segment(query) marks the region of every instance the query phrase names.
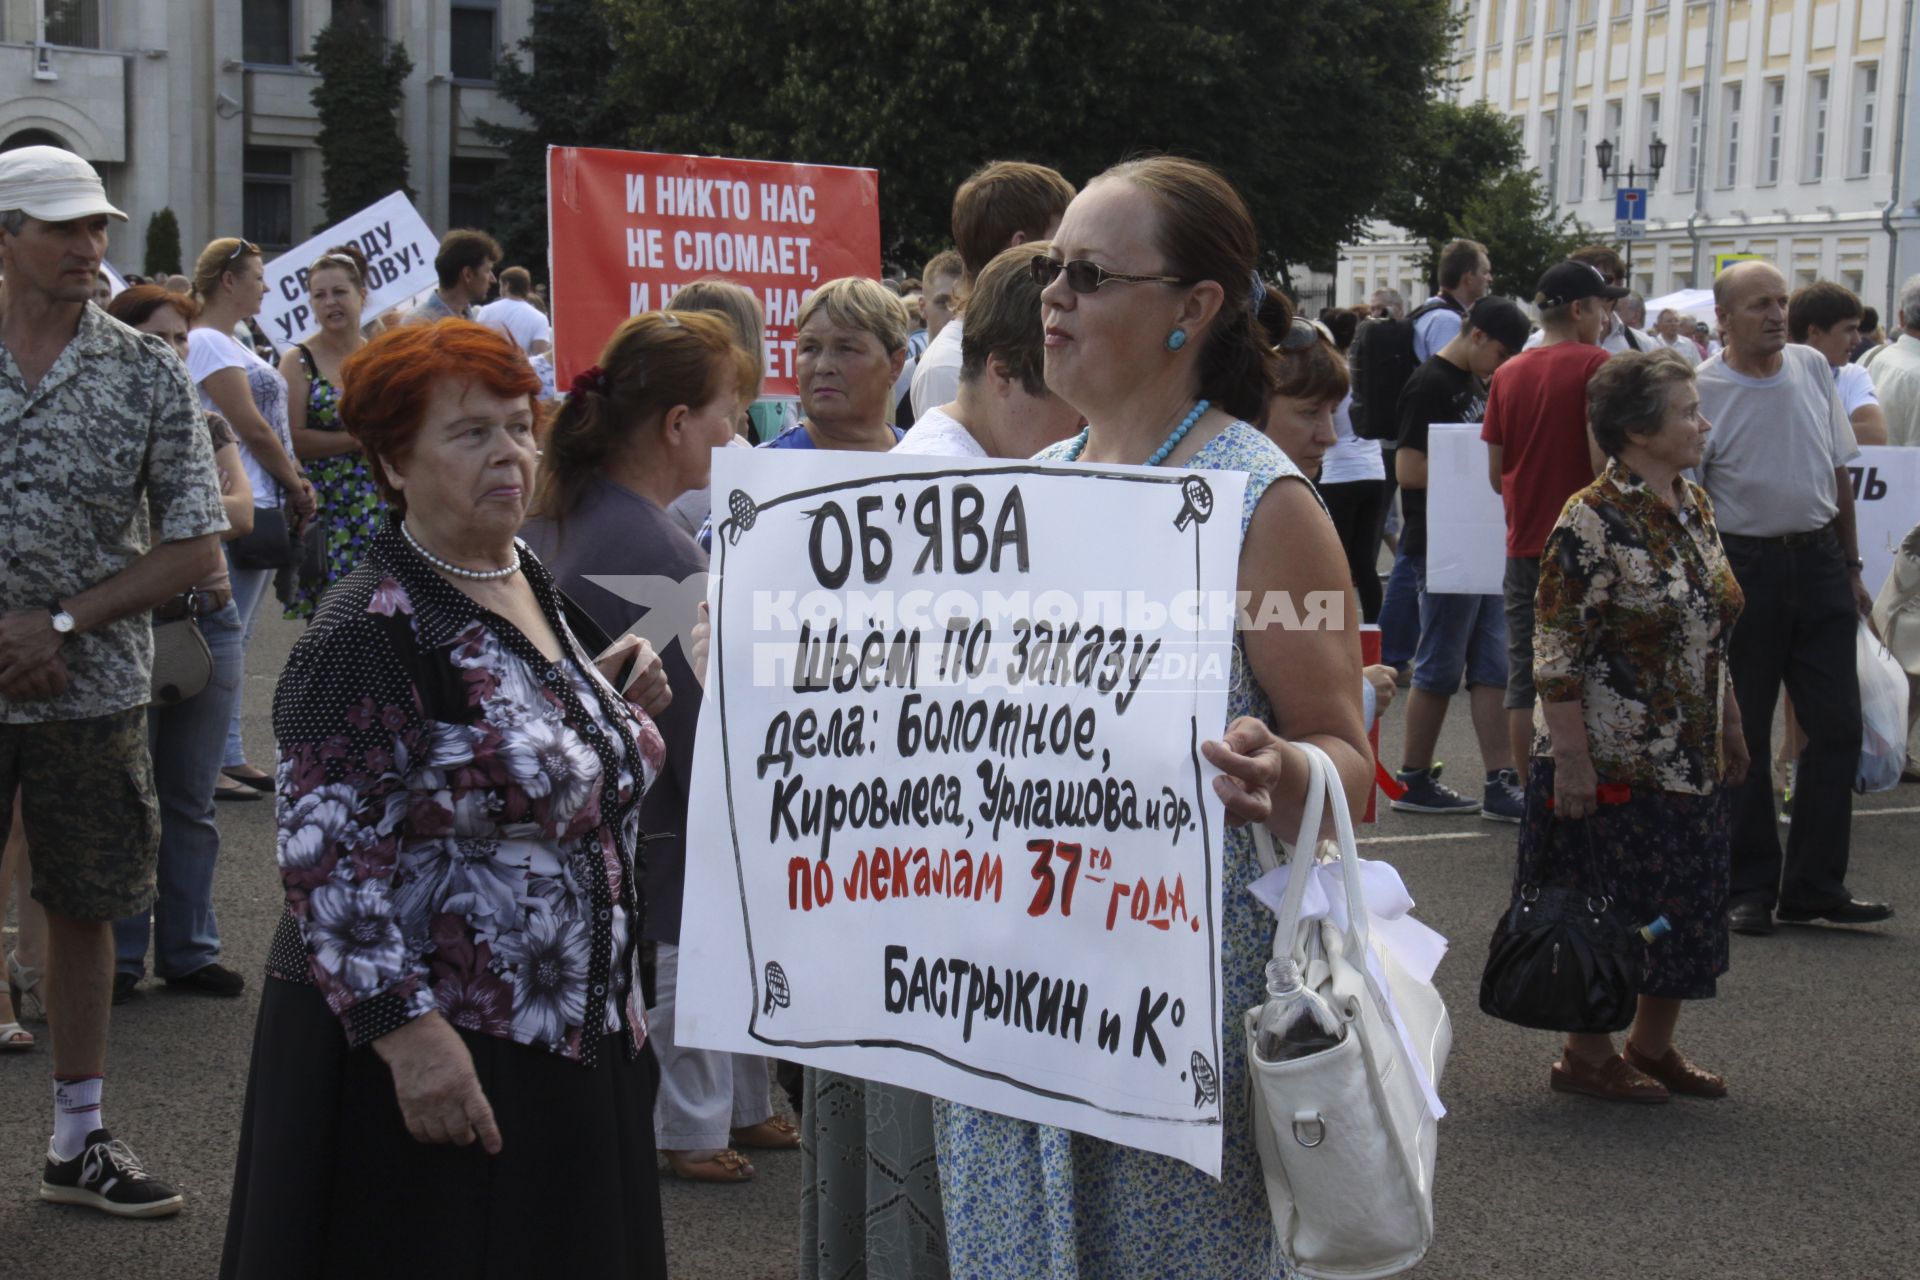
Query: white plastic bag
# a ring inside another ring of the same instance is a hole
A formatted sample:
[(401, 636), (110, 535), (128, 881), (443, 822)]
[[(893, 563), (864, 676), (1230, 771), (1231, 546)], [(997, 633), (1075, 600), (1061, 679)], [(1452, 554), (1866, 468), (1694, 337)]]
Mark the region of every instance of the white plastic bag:
[(1887, 791), (1898, 785), (1906, 764), (1908, 689), (1907, 673), (1862, 619), (1858, 628), (1857, 661), (1862, 716), (1863, 736), (1855, 787), (1861, 793)]

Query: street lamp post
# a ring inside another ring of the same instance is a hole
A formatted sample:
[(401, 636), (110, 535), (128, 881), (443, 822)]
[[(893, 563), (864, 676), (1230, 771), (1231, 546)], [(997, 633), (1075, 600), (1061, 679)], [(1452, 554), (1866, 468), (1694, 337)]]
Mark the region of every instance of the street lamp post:
[[(1596, 156), (1603, 181), (1613, 179), (1616, 197), (1621, 190), (1637, 187), (1640, 174), (1631, 162), (1623, 174), (1614, 168), (1613, 163), (1616, 153), (1616, 143), (1603, 137), (1595, 146)], [(1655, 185), (1666, 161), (1667, 144), (1656, 135), (1650, 142), (1646, 183), (1649, 188)], [(1627, 257), (1628, 287), (1632, 288), (1632, 267), (1633, 237), (1626, 237)]]

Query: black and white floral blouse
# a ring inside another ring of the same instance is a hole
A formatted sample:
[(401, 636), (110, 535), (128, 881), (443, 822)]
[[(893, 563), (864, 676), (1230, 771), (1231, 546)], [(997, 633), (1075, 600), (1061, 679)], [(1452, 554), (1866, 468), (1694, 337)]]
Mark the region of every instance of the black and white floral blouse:
[(550, 664), (518, 630), (448, 584), (408, 547), (390, 519), (358, 567), (330, 590), (279, 679), (272, 717), (280, 751), (278, 860), (288, 905), (268, 961), (270, 975), (317, 986), (357, 1047), (435, 1009), (457, 1027), (544, 1048), (591, 1066), (602, 1036), (623, 1031), (635, 1053), (647, 1034), (634, 957), (641, 902), (639, 803), (665, 755), (653, 722), (612, 690), (565, 624), (553, 579), (522, 544), (523, 569), (568, 657)]

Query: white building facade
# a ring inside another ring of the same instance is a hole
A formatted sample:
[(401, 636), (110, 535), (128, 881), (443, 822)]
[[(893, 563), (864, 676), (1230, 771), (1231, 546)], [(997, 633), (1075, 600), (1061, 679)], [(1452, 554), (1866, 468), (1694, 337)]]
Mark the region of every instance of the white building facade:
[[(1824, 278), (1846, 285), (1886, 316), (1900, 280), (1920, 270), (1920, 98), (1916, 94), (1913, 0), (1460, 0), (1459, 101), (1484, 101), (1516, 122), (1542, 183), (1559, 205), (1615, 244), (1615, 190), (1632, 164), (1643, 187), (1657, 138), (1665, 144), (1665, 163), (1648, 196), (1645, 235), (1632, 248), (1631, 285), (1646, 298), (1710, 283), (1720, 254), (1754, 254), (1774, 261), (1794, 287)], [(1427, 294), (1420, 245), (1382, 224), (1368, 242), (1343, 247), (1334, 284), (1340, 303), (1364, 300), (1375, 288), (1396, 287), (1411, 303)], [(1503, 279), (1495, 261), (1496, 290), (1524, 297), (1534, 282)], [(1602, 177), (1595, 148), (1604, 139), (1612, 144), (1613, 173)]]
[(65, 146), (94, 163), (114, 200), (132, 219), (113, 230), (108, 259), (123, 271), (141, 271), (148, 218), (170, 207), (180, 223), (184, 269), (212, 238), (239, 234), (272, 252), (295, 245), (324, 227), (318, 115), (309, 98), (319, 76), (296, 60), (339, 11), (402, 45), (413, 62), (399, 114), (417, 207), (431, 227), (487, 226), (489, 211), (478, 190), (497, 170), (501, 154), (480, 135), (477, 122), (517, 123), (521, 117), (495, 92), (492, 72), (502, 52), (527, 34), (536, 0), (0, 0), (0, 149), (39, 142)]

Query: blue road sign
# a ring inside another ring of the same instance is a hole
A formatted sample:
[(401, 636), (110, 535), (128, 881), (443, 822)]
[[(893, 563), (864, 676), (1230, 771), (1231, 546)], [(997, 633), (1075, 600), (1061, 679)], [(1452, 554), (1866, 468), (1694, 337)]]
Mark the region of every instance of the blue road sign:
[(1616, 189), (1616, 236), (1623, 239), (1637, 239), (1644, 237), (1647, 205), (1647, 189), (1639, 187), (1625, 187)]

